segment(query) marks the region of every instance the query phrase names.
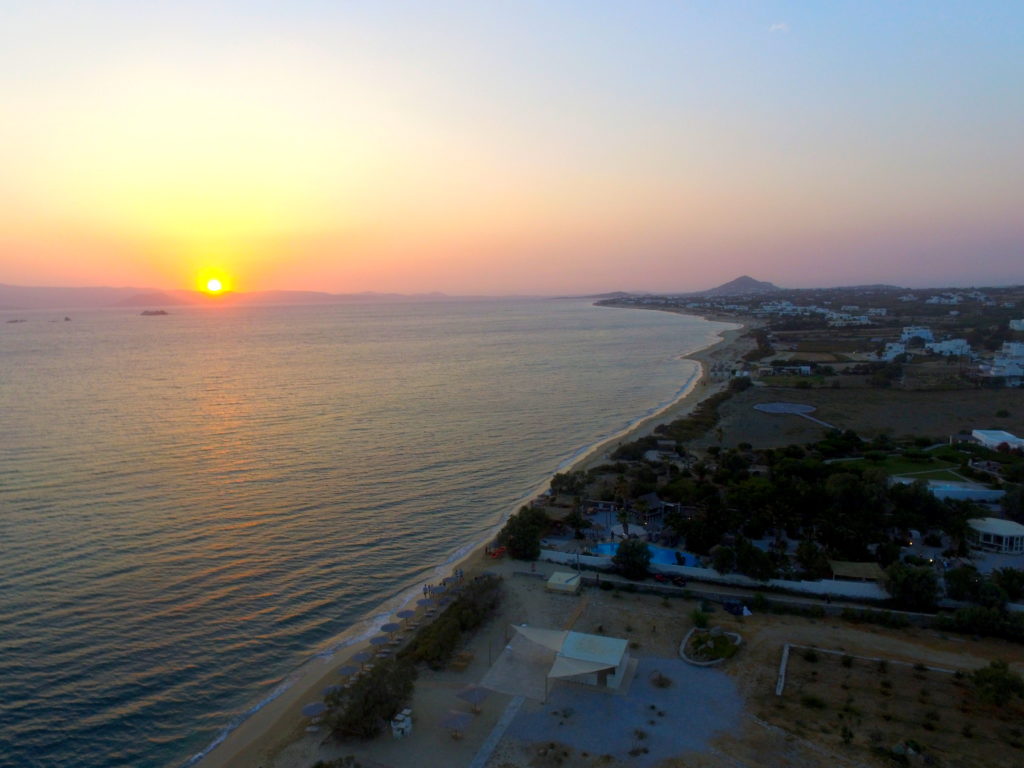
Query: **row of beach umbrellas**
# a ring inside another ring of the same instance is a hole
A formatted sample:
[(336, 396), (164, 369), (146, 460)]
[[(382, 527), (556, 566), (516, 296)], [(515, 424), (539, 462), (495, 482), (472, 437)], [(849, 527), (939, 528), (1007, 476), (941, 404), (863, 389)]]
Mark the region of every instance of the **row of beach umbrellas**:
[[(382, 633), (370, 639), (370, 644), (375, 647), (380, 647), (390, 642), (395, 634), (402, 629), (402, 624), (395, 622), (387, 622), (379, 628)], [(326, 712), (327, 706), (321, 701), (308, 704), (302, 709), (302, 714), (316, 721)], [(352, 660), (362, 666), (371, 660), (375, 655), (368, 651), (362, 651), (352, 655)], [(344, 678), (349, 678), (356, 674), (360, 668), (350, 664), (338, 668), (337, 673)], [(404, 609), (397, 612), (396, 616), (403, 620), (407, 620), (415, 616), (416, 610)], [(429, 588), (431, 594), (438, 595), (447, 590), (444, 586), (436, 585)], [(431, 598), (424, 598), (416, 601), (418, 605), (422, 607), (433, 605), (435, 601)], [(331, 685), (324, 689), (324, 697), (339, 690), (341, 686)], [(450, 602), (446, 598), (444, 603)]]

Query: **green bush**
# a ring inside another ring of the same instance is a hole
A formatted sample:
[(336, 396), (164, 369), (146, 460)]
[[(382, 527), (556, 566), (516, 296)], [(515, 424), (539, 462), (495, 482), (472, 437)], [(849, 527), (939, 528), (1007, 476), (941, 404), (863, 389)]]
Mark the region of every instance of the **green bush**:
[(376, 663), (371, 671), (354, 682), (342, 701), (342, 707), (328, 715), (327, 722), (333, 734), (340, 739), (370, 739), (381, 733), (388, 723), (411, 699), (416, 674), (414, 666), (409, 661), (388, 659)]
[(415, 663), (425, 663), (433, 669), (442, 669), (458, 645), (463, 634), (478, 627), (493, 613), (501, 598), (500, 580), (493, 576), (485, 576), (466, 585), (463, 592), (437, 619), (420, 630), (410, 644), (400, 651), (399, 657)]

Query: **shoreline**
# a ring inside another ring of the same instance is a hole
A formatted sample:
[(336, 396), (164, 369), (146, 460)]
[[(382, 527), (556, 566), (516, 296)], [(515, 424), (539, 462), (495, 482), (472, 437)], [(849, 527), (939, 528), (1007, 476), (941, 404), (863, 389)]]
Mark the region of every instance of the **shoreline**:
[[(189, 768), (266, 768), (272, 764), (275, 756), (304, 735), (305, 718), (300, 714), (303, 705), (322, 699), (321, 689), (338, 681), (336, 670), (359, 652), (371, 648), (369, 640), (375, 633), (375, 625), (383, 624), (386, 619), (376, 620), (401, 608), (416, 598), (420, 586), (412, 585), (376, 608), (373, 614), (358, 621), (332, 641), (327, 649), (316, 654), (284, 678), (274, 690), (243, 713), (237, 725), (228, 724), (216, 740), (184, 763)], [(734, 359), (736, 342), (749, 327), (749, 323), (737, 323), (734, 318), (722, 319), (691, 313), (673, 311), (733, 326), (717, 332), (717, 338), (679, 358), (697, 362), (699, 369), (673, 400), (615, 434), (601, 440), (567, 463), (563, 472), (586, 470), (610, 461), (609, 455), (619, 444), (650, 434), (659, 425), (688, 415), (701, 401), (727, 387), (728, 380), (712, 381), (710, 375), (711, 363), (724, 358)], [(508, 517), (523, 503), (549, 485), (550, 475), (525, 498), (517, 500), (479, 540), (458, 548), (442, 563), (433, 569), (432, 581), (438, 581), (454, 569), (462, 567), (470, 577), (486, 569), (485, 549)]]

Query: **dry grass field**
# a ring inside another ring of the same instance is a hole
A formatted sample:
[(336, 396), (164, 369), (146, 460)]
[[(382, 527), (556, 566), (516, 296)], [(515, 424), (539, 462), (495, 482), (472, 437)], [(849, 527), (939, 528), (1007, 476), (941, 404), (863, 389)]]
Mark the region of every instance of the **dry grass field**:
[(930, 756), (936, 766), (1019, 766), (1024, 763), (1024, 707), (1018, 698), (1002, 708), (985, 703), (976, 695), (969, 674), (938, 671), (919, 664), (869, 660), (808, 649), (793, 649), (790, 654), (785, 692), (774, 704), (771, 719), (800, 737), (821, 740), (865, 760), (870, 756), (892, 759), (891, 750), (902, 752), (908, 744), (915, 752)]
[[(734, 396), (721, 407), (720, 435), (714, 430), (695, 444), (698, 448), (713, 445), (735, 446), (741, 442), (749, 442), (755, 447), (775, 447), (818, 440), (822, 435), (822, 426), (796, 416), (764, 414), (753, 410), (754, 404), (777, 401), (804, 403), (817, 406), (814, 416), (841, 429), (852, 429), (864, 437), (887, 434), (893, 437), (924, 435), (942, 439), (955, 432), (979, 428), (997, 428), (1024, 435), (1024, 389), (925, 391), (909, 391), (870, 388), (808, 389), (754, 387)], [(1010, 412), (1008, 417), (997, 417), (996, 413), (1003, 410)], [(841, 384), (845, 384), (845, 377), (840, 377)]]

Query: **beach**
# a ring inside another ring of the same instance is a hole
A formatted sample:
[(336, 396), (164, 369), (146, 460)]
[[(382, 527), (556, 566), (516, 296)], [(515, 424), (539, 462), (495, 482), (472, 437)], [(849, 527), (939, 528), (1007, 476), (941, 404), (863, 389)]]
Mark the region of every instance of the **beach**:
[[(368, 639), (354, 639), (339, 651), (312, 659), (289, 677), (286, 689), (244, 720), (197, 764), (202, 768), (306, 768), (325, 750), (345, 754), (344, 745), (321, 744), (326, 735), (322, 730), (306, 732), (308, 722), (300, 712), (305, 705), (322, 699), (323, 688), (340, 681), (336, 669), (348, 663), (352, 656), (368, 647)], [(557, 625), (565, 622), (556, 610), (550, 617), (540, 582), (540, 594), (520, 590), (500, 607), (500, 614), (487, 624), (480, 637), (474, 638), (473, 664), (451, 681), (448, 673), (423, 672), (417, 683), (414, 708), (419, 722), (437, 717), (452, 700), (452, 686), (481, 678), (489, 656), (504, 645), (503, 628), (511, 622)], [(716, 366), (738, 360), (753, 343), (742, 336), (747, 326), (736, 325), (719, 333), (720, 340), (684, 356), (700, 364), (701, 370), (680, 398), (621, 433), (609, 438), (579, 457), (572, 468), (585, 469), (605, 463), (617, 444), (651, 433), (658, 425), (686, 416), (703, 400), (728, 386), (728, 376), (715, 377), (710, 374)], [(467, 578), (489, 569), (510, 579), (515, 570), (529, 567), (522, 563), (495, 561), (485, 555), (486, 540), (450, 565), (450, 569), (463, 568)], [(456, 765), (468, 763), (474, 751), (472, 739), (454, 741), (446, 736), (430, 748), (440, 762), (429, 762), (419, 750), (416, 765)], [(492, 696), (480, 714), (480, 731), (491, 717), (496, 721), (504, 707), (499, 696)], [(385, 736), (374, 741), (383, 743), (381, 750), (396, 742)], [(400, 764), (391, 762), (400, 756), (388, 756), (384, 764)]]

